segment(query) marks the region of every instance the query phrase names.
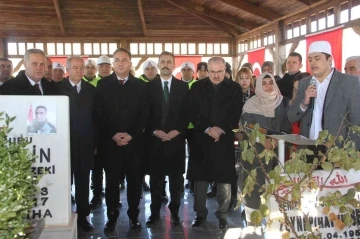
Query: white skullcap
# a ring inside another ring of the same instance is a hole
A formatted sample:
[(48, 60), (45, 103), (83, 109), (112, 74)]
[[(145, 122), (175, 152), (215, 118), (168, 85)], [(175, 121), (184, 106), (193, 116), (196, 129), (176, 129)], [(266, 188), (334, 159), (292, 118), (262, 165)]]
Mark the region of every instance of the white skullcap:
[(58, 62), (54, 62), (52, 66), (53, 66), (53, 69), (61, 69), (65, 74), (65, 68), (62, 64)]
[(180, 68), (180, 70), (181, 70), (187, 67), (188, 68), (192, 69), (193, 72), (195, 72), (195, 67), (193, 63), (191, 62), (183, 62)]
[(312, 42), (309, 47), (308, 54), (316, 52), (326, 53), (330, 55), (332, 55), (332, 51), (330, 43), (326, 41), (314, 41), (316, 42)]
[(100, 56), (97, 60), (97, 65), (104, 64), (110, 64), (111, 66), (111, 61), (109, 57), (105, 55)]
[(147, 60), (143, 65), (143, 71), (145, 71), (145, 68), (148, 67), (156, 67), (154, 68), (158, 69), (157, 64), (155, 61), (151, 60)]

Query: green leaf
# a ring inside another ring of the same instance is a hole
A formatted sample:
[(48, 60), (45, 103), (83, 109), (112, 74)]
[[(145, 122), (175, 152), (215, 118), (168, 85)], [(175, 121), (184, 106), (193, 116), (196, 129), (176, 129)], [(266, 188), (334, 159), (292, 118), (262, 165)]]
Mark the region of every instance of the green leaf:
[(306, 155), (314, 155), (314, 152), (313, 151), (309, 149), (306, 149), (304, 150)]
[(260, 212), (258, 211), (260, 210), (256, 210), (252, 212), (250, 216), (250, 218), (251, 222), (255, 224), (256, 225), (260, 225), (262, 220), (262, 217)]
[(328, 162), (325, 162), (321, 164), (322, 168), (326, 171), (330, 171), (334, 168), (333, 167), (332, 163)]
[(344, 222), (346, 226), (351, 226), (353, 222), (353, 219), (352, 219), (350, 214), (348, 213), (347, 213), (343, 215), (343, 222)]
[(265, 204), (261, 204), (259, 210), (261, 214), (262, 217), (265, 217), (269, 215), (269, 209), (267, 205)]

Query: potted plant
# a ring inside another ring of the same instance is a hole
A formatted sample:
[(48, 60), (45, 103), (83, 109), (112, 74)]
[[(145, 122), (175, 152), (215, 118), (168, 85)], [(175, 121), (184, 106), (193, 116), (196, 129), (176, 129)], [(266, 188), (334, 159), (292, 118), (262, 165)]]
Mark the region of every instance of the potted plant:
[(10, 128), (10, 124), (16, 117), (10, 117), (2, 112), (0, 112), (0, 196), (0, 238), (4, 239), (11, 238), (28, 237), (27, 231), (31, 233), (31, 228), (35, 226), (34, 223), (27, 220), (28, 211), (34, 206), (34, 198), (36, 195), (38, 190), (37, 185), (41, 177), (32, 173), (31, 170), (31, 166), (35, 161), (36, 157), (26, 148), (29, 143), (21, 137), (21, 139), (16, 143), (8, 141), (7, 137), (12, 128)]
[[(325, 145), (326, 153), (322, 154), (311, 163), (307, 163), (306, 158), (310, 155), (314, 155), (314, 152), (308, 149), (300, 149), (291, 153), (290, 158), (285, 164), (280, 163), (274, 150), (266, 149), (257, 153), (255, 145), (259, 143), (265, 144), (266, 136), (260, 132), (260, 126), (256, 125), (251, 132), (245, 130), (248, 139), (241, 142), (242, 151), (241, 156), (241, 161), (247, 161), (251, 163), (255, 160), (260, 160), (260, 170), (265, 174), (266, 184), (260, 185), (261, 203), (259, 210), (255, 210), (251, 215), (251, 222), (259, 226), (265, 217), (267, 230), (277, 228), (281, 233), (282, 238), (286, 239), (293, 238), (307, 239), (324, 238), (360, 238), (360, 230), (356, 227), (360, 226), (360, 202), (355, 198), (360, 189), (360, 177), (358, 177), (360, 168), (360, 152), (356, 151), (354, 142), (347, 138), (332, 136), (326, 131), (321, 131), (315, 145)], [(242, 195), (251, 195), (256, 183), (257, 170), (247, 170), (241, 162), (242, 171), (248, 174), (244, 184)], [(270, 171), (266, 171), (264, 165), (270, 162), (270, 160), (278, 161), (276, 167)], [(359, 134), (360, 126), (351, 126), (351, 132)], [(332, 231), (324, 233), (324, 229)], [(276, 144), (274, 141), (274, 149)], [(316, 170), (320, 168), (324, 170)]]

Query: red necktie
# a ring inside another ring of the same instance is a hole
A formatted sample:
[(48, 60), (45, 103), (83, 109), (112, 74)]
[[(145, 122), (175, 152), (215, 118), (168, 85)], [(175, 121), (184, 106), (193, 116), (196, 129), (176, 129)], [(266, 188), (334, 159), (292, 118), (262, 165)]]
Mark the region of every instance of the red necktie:
[(120, 79), (119, 82), (121, 85), (124, 85), (125, 81), (124, 79)]

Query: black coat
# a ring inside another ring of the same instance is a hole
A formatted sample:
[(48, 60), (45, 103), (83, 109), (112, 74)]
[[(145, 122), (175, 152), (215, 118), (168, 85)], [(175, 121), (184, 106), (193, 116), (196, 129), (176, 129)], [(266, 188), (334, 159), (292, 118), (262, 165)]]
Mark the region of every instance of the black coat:
[[(36, 95), (35, 87), (31, 85), (31, 84), (26, 75), (24, 70), (21, 70), (16, 77), (5, 82), (0, 88), (0, 94), (5, 95)], [(57, 88), (53, 82), (50, 82), (43, 78), (41, 80), (41, 86), (43, 91), (43, 95), (56, 95), (59, 93), (58, 92)]]
[[(124, 85), (120, 84), (115, 73), (112, 74), (98, 82), (96, 90), (95, 109), (97, 125), (99, 125), (99, 140), (104, 142), (104, 149), (101, 149), (106, 159), (106, 165), (110, 167), (115, 167), (119, 166), (121, 162), (120, 158), (126, 158), (136, 156), (141, 157), (143, 152), (143, 133), (149, 114), (149, 105), (148, 96), (146, 88), (146, 83), (140, 79), (136, 78), (130, 74), (128, 79)], [(127, 132), (132, 138), (128, 145), (122, 146), (118, 146), (112, 139), (113, 136), (120, 132)]]
[[(240, 85), (226, 78), (222, 82), (217, 85), (216, 89), (209, 78), (206, 78), (193, 85), (190, 92), (191, 106), (191, 121), (194, 125), (194, 135), (191, 161), (189, 161), (188, 178), (197, 181), (206, 181), (224, 183), (231, 183), (235, 178), (234, 134), (232, 130), (236, 127), (239, 121), (242, 110), (242, 91)], [(217, 142), (211, 137), (204, 132), (208, 129), (215, 126), (221, 128), (225, 133), (220, 136), (220, 140)]]
[[(150, 116), (146, 131), (150, 132), (147, 141), (149, 143), (150, 155), (148, 164), (149, 168), (147, 169), (150, 174), (155, 174), (159, 173), (163, 174), (176, 173), (185, 173), (185, 134), (189, 120), (189, 103), (188, 99), (189, 89), (188, 84), (172, 77), (171, 81), (169, 103), (166, 118), (166, 123), (162, 126), (163, 89), (161, 79), (155, 79), (147, 84), (148, 88), (150, 105)], [(180, 132), (178, 136), (169, 141), (163, 141), (152, 134), (156, 130), (161, 130), (167, 133), (172, 130), (176, 130)]]
[(81, 82), (81, 88), (79, 94), (76, 91), (67, 78), (63, 81), (56, 83), (60, 95), (65, 95), (69, 97), (70, 119), (70, 135), (71, 157), (71, 171), (76, 172), (87, 171), (93, 169), (94, 157), (94, 131), (93, 108), (93, 104), (95, 93), (95, 87), (83, 80)]

